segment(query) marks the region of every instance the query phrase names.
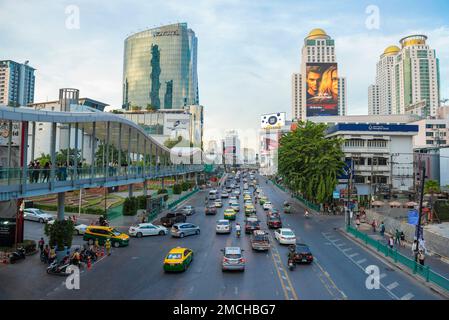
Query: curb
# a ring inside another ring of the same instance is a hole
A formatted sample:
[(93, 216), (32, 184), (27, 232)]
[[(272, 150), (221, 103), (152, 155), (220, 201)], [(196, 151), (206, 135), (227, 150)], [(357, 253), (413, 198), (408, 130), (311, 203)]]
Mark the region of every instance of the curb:
[(364, 242), (348, 233), (344, 230), (340, 228), (335, 229), (345, 237), (361, 246), (380, 259), (385, 263), (390, 266), (394, 267), (402, 271), (407, 275), (412, 278), (416, 280), (421, 284), (425, 286), (447, 299), (449, 299), (449, 292), (438, 286), (424, 280), (420, 277), (416, 275), (411, 272), (405, 267), (398, 263), (395, 263), (391, 261), (386, 257), (375, 250), (369, 246), (367, 246)]

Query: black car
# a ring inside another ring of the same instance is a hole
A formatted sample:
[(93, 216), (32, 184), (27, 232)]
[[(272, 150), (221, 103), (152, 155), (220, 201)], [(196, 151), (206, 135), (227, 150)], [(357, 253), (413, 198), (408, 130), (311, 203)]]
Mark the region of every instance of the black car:
[(217, 212), (217, 210), (214, 204), (210, 205), (208, 205), (205, 209), (205, 214), (208, 215), (215, 215)]
[(295, 254), (295, 263), (299, 264), (301, 263), (305, 263), (309, 264), (313, 262), (313, 257), (312, 253), (310, 249), (306, 244), (302, 243), (296, 243)]
[(280, 216), (275, 216), (271, 215), (267, 217), (267, 226), (270, 228), (282, 228), (282, 222)]
[(170, 213), (167, 213), (166, 216), (161, 218), (160, 220), (162, 225), (166, 227), (170, 227), (177, 223), (186, 222), (187, 217), (186, 216), (184, 213), (180, 212), (174, 212)]
[(246, 234), (250, 234), (253, 233), (254, 230), (260, 230), (260, 221), (255, 218), (248, 218), (245, 222), (245, 232)]

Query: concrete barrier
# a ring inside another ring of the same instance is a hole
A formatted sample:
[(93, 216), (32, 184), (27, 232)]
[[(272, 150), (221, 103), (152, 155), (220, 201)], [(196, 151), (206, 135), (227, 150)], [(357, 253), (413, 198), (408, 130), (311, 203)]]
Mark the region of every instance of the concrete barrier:
[[(412, 243), (414, 239), (416, 227), (407, 223), (405, 219), (401, 220), (395, 219), (370, 210), (366, 210), (366, 214), (367, 222), (370, 223), (375, 219), (377, 224), (377, 230), (383, 220), (386, 232), (394, 234), (396, 229), (404, 232), (405, 238), (407, 242)], [(435, 253), (441, 256), (445, 257), (449, 257), (449, 238), (444, 237), (433, 232), (429, 231), (424, 227), (424, 236), (426, 247), (430, 252)]]

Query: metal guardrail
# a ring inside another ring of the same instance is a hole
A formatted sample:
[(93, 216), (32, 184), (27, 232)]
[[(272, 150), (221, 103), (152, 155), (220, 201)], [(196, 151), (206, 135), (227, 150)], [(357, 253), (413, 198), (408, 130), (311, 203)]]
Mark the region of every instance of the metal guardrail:
[(430, 266), (423, 266), (414, 260), (411, 259), (398, 252), (396, 248), (392, 249), (378, 240), (372, 238), (368, 235), (362, 232), (361, 232), (350, 226), (346, 226), (346, 231), (362, 241), (366, 244), (374, 248), (379, 252), (383, 253), (387, 257), (389, 257), (393, 259), (395, 263), (400, 263), (406, 267), (415, 274), (419, 275), (421, 277), (427, 282), (431, 282), (444, 289), (449, 291), (449, 280), (443, 276), (431, 270)]
[(172, 202), (168, 204), (168, 208), (171, 209), (174, 207), (175, 207), (180, 203), (188, 198), (200, 190), (197, 188), (194, 189), (194, 190), (187, 194)]
[[(295, 198), (305, 205), (307, 207), (314, 210), (319, 212), (320, 210), (320, 206), (309, 201), (303, 198), (299, 195), (295, 195), (294, 198)], [(280, 185), (274, 181), (272, 180), (271, 180), (273, 184), (277, 186), (280, 189), (285, 192), (287, 192), (291, 193), (291, 191), (284, 187), (285, 186)]]

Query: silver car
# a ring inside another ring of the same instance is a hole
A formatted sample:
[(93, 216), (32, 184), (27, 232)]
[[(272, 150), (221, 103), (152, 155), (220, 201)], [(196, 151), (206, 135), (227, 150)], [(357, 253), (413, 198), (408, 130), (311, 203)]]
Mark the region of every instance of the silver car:
[(223, 254), (222, 267), (222, 271), (231, 270), (237, 270), (244, 271), (245, 269), (245, 260), (243, 256), (243, 252), (244, 250), (239, 247), (225, 247), (225, 249), (222, 249)]
[(189, 223), (177, 223), (172, 226), (172, 227), (170, 231), (172, 236), (174, 237), (178, 237), (183, 238), (184, 236), (193, 235), (198, 235), (200, 234), (200, 230), (199, 226)]
[(42, 223), (46, 223), (52, 220), (55, 220), (53, 216), (39, 209), (33, 208), (28, 208), (24, 209), (24, 219), (27, 220), (36, 221)]
[(195, 209), (194, 207), (190, 205), (187, 205), (183, 207), (181, 211), (185, 214), (187, 215), (191, 215), (195, 213)]
[(216, 224), (216, 233), (231, 233), (232, 227), (232, 226), (229, 220), (223, 219), (219, 220), (218, 220)]

